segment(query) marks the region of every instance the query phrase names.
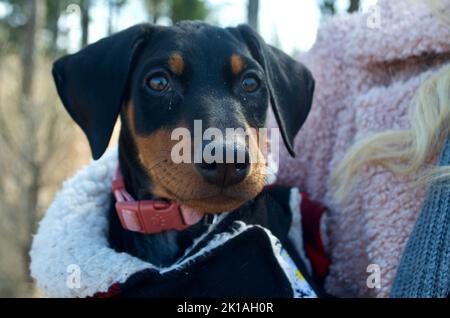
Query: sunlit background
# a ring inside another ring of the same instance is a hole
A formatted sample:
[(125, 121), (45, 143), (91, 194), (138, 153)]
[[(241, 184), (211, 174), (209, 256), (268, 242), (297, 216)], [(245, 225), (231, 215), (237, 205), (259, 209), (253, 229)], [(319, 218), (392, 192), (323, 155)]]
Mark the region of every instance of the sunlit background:
[[(325, 7), (320, 8), (320, 3), (326, 3), (327, 1), (307, 0), (296, 1), (292, 0), (259, 0), (258, 29), (267, 42), (278, 46), (287, 52), (292, 53), (308, 50), (315, 42), (317, 30), (324, 18), (322, 13), (326, 11)], [(203, 2), (208, 10), (208, 14), (203, 18), (208, 22), (222, 26), (231, 26), (248, 22), (248, 0), (208, 0)], [(147, 21), (153, 17), (147, 10), (145, 0), (132, 0), (127, 2), (120, 8), (119, 14), (114, 15), (114, 31), (122, 29), (142, 21)], [(106, 1), (98, 1), (93, 4), (91, 11), (91, 20), (89, 43), (99, 39), (109, 34), (108, 25), (111, 18)], [(79, 48), (76, 40), (82, 36), (78, 23), (80, 13), (69, 6), (68, 12), (75, 13), (66, 15), (60, 22), (60, 27), (70, 30), (70, 35), (59, 44), (70, 51), (75, 51)], [(329, 1), (334, 6), (335, 14), (342, 14), (348, 12), (349, 6), (349, 0), (340, 0), (336, 1)], [(367, 11), (377, 0), (364, 0), (359, 5), (359, 10)], [(170, 16), (162, 16), (156, 22), (167, 26), (172, 23)], [(325, 12), (327, 16), (332, 12)]]
[(66, 114), (57, 97), (51, 76), (51, 62), (63, 54), (74, 52), (86, 45), (129, 26), (146, 21), (166, 25), (185, 19), (203, 20), (221, 26), (232, 26), (242, 23), (249, 23), (260, 32), (267, 42), (280, 48), (295, 57), (301, 52), (309, 50), (315, 42), (317, 31), (331, 16), (369, 10), (377, 0), (172, 0), (0, 0), (0, 219), (0, 297), (18, 297), (41, 296), (31, 280), (28, 269), (30, 244), (38, 222), (45, 212), (62, 182), (90, 160), (89, 148), (83, 135)]

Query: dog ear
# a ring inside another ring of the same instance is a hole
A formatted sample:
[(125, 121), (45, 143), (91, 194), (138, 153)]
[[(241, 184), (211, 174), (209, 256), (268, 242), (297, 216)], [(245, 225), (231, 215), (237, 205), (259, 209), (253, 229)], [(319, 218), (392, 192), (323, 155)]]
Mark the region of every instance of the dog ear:
[(294, 139), (307, 117), (312, 104), (315, 82), (312, 75), (308, 69), (300, 63), (296, 61), (280, 50), (274, 47), (267, 45), (263, 39), (248, 25), (241, 25), (236, 28), (249, 49), (251, 54), (263, 68), (266, 74), (267, 83), (270, 93), (270, 101), (284, 141), (291, 156), (295, 157), (294, 146)]
[(81, 127), (88, 139), (91, 149), (93, 158), (97, 160), (102, 156), (108, 145), (117, 118), (124, 100), (130, 72), (133, 64), (133, 59), (142, 43), (146, 42), (151, 32), (152, 25), (142, 24), (130, 28), (92, 44), (75, 54), (65, 56), (55, 62), (53, 66), (53, 75), (59, 96), (68, 112), (76, 123)]

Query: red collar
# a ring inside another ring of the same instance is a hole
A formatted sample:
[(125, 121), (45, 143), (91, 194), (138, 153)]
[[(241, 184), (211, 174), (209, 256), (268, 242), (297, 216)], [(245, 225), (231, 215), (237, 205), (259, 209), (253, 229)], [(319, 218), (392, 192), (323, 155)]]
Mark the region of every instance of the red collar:
[(155, 234), (171, 230), (181, 231), (197, 223), (202, 219), (204, 215), (190, 208), (178, 204), (174, 202), (170, 203), (163, 201), (155, 200), (137, 201), (126, 191), (123, 179), (119, 168), (112, 182), (112, 190), (116, 200), (115, 207), (123, 228), (130, 231), (146, 234)]

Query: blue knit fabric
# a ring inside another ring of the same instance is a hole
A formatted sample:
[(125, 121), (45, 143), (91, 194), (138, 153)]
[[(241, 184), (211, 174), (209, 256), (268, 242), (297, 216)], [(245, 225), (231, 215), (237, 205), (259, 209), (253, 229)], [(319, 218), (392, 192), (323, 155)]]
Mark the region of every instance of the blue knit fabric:
[[(443, 298), (448, 297), (450, 290), (450, 180), (441, 182), (437, 182), (431, 186), (423, 207), (407, 245), (398, 269), (396, 278), (391, 291), (391, 297), (398, 298)], [(446, 143), (445, 147), (440, 159), (440, 165), (448, 165), (450, 162), (450, 137)]]

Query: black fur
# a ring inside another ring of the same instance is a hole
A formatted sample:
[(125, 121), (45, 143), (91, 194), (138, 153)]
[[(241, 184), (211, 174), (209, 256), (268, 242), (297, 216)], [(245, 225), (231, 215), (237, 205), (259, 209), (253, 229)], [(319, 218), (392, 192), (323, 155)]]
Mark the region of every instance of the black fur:
[[(135, 107), (135, 128), (137, 134), (148, 135), (162, 128), (176, 127), (180, 122), (193, 123), (194, 119), (202, 119), (204, 126), (241, 128), (247, 125), (258, 128), (264, 126), (268, 107), (271, 103), (288, 150), (294, 155), (293, 140), (306, 118), (311, 106), (314, 87), (314, 80), (307, 69), (279, 50), (268, 45), (248, 26), (224, 29), (197, 22), (183, 22), (171, 27), (163, 27), (144, 24), (133, 27), (91, 45), (75, 54), (63, 57), (54, 64), (53, 72), (58, 92), (68, 112), (83, 130), (88, 138), (94, 159), (100, 158), (108, 145), (114, 125), (120, 114), (122, 121), (122, 128), (119, 143), (119, 159), (127, 190), (138, 200), (153, 198), (148, 191), (150, 182), (137, 158), (137, 153), (128, 130), (124, 105), (131, 99)], [(167, 265), (174, 261), (191, 242), (207, 228), (203, 222), (183, 232), (168, 232), (156, 235), (144, 235), (125, 231), (120, 225), (115, 211), (111, 207), (110, 220), (110, 242), (114, 248), (159, 265)], [(172, 52), (181, 52), (185, 60), (185, 66), (181, 76), (172, 76), (172, 90), (162, 95), (151, 94), (143, 82), (150, 72), (159, 69), (168, 70), (167, 59)], [(244, 94), (239, 88), (241, 76), (233, 75), (229, 67), (230, 56), (236, 53), (243, 57), (248, 69), (260, 77), (261, 87), (256, 93)]]

